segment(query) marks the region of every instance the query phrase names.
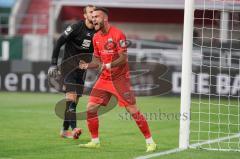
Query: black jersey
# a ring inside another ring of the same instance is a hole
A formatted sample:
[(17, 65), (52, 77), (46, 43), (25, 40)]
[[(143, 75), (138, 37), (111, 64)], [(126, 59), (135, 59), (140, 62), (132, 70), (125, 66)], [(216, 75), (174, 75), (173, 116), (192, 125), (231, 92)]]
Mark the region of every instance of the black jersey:
[(95, 31), (96, 30), (87, 28), (87, 27), (84, 21), (81, 21), (77, 23), (69, 26), (66, 29), (62, 34), (59, 39), (58, 39), (53, 51), (52, 58), (52, 65), (56, 65), (57, 63), (60, 50), (61, 46), (65, 44), (65, 47), (63, 60), (65, 60), (73, 56), (80, 54), (88, 53), (89, 55), (88, 62), (90, 62), (89, 60), (91, 59), (91, 55), (93, 52), (93, 46), (92, 39), (95, 32)]

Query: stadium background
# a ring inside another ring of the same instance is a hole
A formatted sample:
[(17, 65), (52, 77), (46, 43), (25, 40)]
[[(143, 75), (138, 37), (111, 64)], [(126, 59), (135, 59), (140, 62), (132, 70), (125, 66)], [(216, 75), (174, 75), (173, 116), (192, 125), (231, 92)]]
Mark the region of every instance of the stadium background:
[[(183, 25), (184, 1), (160, 1), (156, 0), (148, 1), (118, 1), (114, 2), (110, 1), (81, 1), (73, 0), (69, 1), (59, 0), (53, 1), (45, 0), (39, 1), (35, 0), (13, 1), (15, 0), (5, 1), (1, 0), (1, 20), (0, 55), (1, 61), (11, 61), (6, 63), (0, 62), (5, 67), (0, 67), (1, 71), (1, 78), (0, 89), (6, 91), (11, 91), (11, 86), (6, 85), (11, 78), (17, 79), (16, 88), (13, 88), (13, 91), (34, 91), (47, 92), (49, 91), (46, 78), (47, 63), (51, 57), (51, 51), (56, 39), (66, 26), (73, 22), (82, 18), (82, 10), (83, 6), (89, 3), (108, 7), (111, 13), (110, 18), (110, 22), (125, 31), (127, 37), (131, 42), (128, 52), (131, 60), (139, 62), (148, 61), (160, 63), (169, 67), (169, 70), (164, 77), (174, 85), (170, 93), (175, 94), (180, 94), (181, 53)], [(196, 46), (193, 52), (193, 62), (197, 63), (203, 58), (205, 63), (210, 63), (209, 54), (213, 54), (218, 57), (218, 50), (204, 50), (204, 55), (201, 56), (199, 52), (200, 48)], [(197, 85), (194, 88), (194, 92), (198, 92), (201, 88), (206, 86), (200, 84), (202, 80), (200, 73), (196, 78)], [(206, 19), (214, 16), (220, 18), (220, 12), (204, 11)], [(195, 29), (194, 33), (195, 43), (200, 43), (200, 30)], [(195, 13), (195, 17), (202, 16), (204, 10), (198, 9)], [(41, 81), (38, 77), (42, 73), (41, 79), (44, 83), (41, 90), (38, 86)], [(201, 25), (202, 20), (195, 20), (195, 26)], [(222, 57), (228, 56), (228, 51), (223, 50)], [(146, 77), (141, 77), (141, 83), (147, 83)], [(216, 31), (216, 40), (214, 45), (218, 45), (217, 38), (220, 33)], [(239, 33), (235, 33), (232, 38), (239, 39)], [(229, 59), (221, 62), (225, 65), (229, 65)], [(237, 13), (232, 16), (238, 21), (239, 17)], [(32, 67), (38, 63), (42, 69), (37, 69), (36, 67)], [(197, 0), (197, 5), (201, 8), (202, 2)], [(236, 58), (240, 58), (238, 53), (232, 53)], [(213, 24), (218, 28), (220, 24), (217, 21)], [(238, 65), (238, 61), (230, 61), (234, 65)], [(211, 21), (205, 20), (204, 23), (211, 25)], [(220, 61), (213, 61), (214, 65), (218, 65)], [(211, 30), (205, 32), (205, 34), (211, 34)], [(26, 89), (21, 85), (26, 83)], [(237, 46), (234, 48), (239, 48), (239, 45), (232, 43)], [(228, 43), (224, 44), (228, 47)], [(23, 78), (24, 75), (28, 77)]]
[[(20, 123), (16, 123), (5, 114), (12, 113), (12, 109), (17, 111), (13, 114), (17, 118), (23, 117), (18, 112), (25, 112), (24, 108), (34, 112), (53, 111), (55, 102), (62, 98), (62, 94), (48, 94), (48, 92), (56, 92), (48, 87), (47, 78), (47, 70), (49, 66), (51, 56), (51, 52), (55, 41), (66, 26), (77, 20), (82, 19), (82, 7), (88, 4), (93, 4), (99, 6), (106, 6), (110, 11), (110, 20), (112, 24), (120, 28), (126, 33), (127, 39), (131, 41), (128, 52), (130, 61), (157, 63), (167, 66), (168, 70), (161, 78), (165, 79), (172, 83), (172, 87), (164, 95), (148, 99), (145, 97), (139, 97), (145, 112), (160, 111), (171, 113), (179, 112), (179, 102), (181, 75), (181, 61), (184, 7), (184, 0), (118, 0), (114, 1), (106, 0), (102, 1), (86, 0), (0, 0), (0, 100), (0, 108), (3, 110), (0, 117), (1, 121), (14, 122), (17, 129), (21, 129)], [(160, 139), (170, 137), (172, 141), (163, 141), (164, 146), (160, 146), (163, 150), (171, 148), (177, 147), (178, 137), (178, 120), (168, 121), (163, 120), (159, 122), (153, 122), (154, 132), (161, 131), (160, 136), (155, 137)], [(12, 131), (16, 130), (11, 126), (0, 135), (3, 144), (0, 143), (0, 158), (16, 158), (19, 154), (21, 159), (26, 157), (25, 150), (31, 149), (35, 145), (23, 146), (27, 149), (18, 150), (4, 138)], [(210, 64), (209, 54), (219, 57), (218, 50), (204, 50), (204, 56), (200, 56), (200, 48), (194, 44), (193, 57), (193, 62), (197, 63), (202, 59), (206, 59), (203, 61)], [(137, 79), (139, 85), (134, 86), (135, 90), (139, 91), (144, 90), (152, 90), (148, 84), (156, 81), (159, 77), (150, 75), (148, 76), (142, 76)], [(203, 81), (208, 80), (209, 76), (202, 76), (202, 71), (198, 74), (194, 76), (193, 93), (201, 92), (207, 85)], [(196, 153), (199, 158), (203, 158), (207, 156), (214, 156), (214, 153), (203, 152), (200, 156), (200, 152), (190, 151), (180, 157), (192, 158)], [(50, 118), (53, 122), (46, 127), (53, 127), (50, 132), (57, 132), (59, 127), (56, 126), (59, 120), (52, 113)], [(29, 142), (36, 138), (27, 136), (23, 133), (16, 132), (16, 139), (23, 137), (20, 141), (24, 141), (25, 139)], [(199, 9), (195, 12), (195, 17), (203, 15), (202, 5), (202, 0), (196, 0)], [(206, 18), (210, 18), (214, 16), (220, 18), (221, 13), (209, 10), (205, 14)], [(139, 151), (140, 145), (136, 152), (132, 152), (122, 155), (126, 158), (134, 157), (143, 154)], [(195, 44), (201, 43), (200, 33), (197, 29), (193, 32)], [(224, 65), (239, 65), (239, 61), (224, 60), (220, 62)], [(44, 158), (69, 157), (63, 149), (64, 156), (52, 155), (43, 155)], [(26, 123), (30, 124), (27, 130), (32, 129), (37, 130), (37, 127), (26, 119)], [(229, 90), (225, 90), (225, 94), (238, 95), (236, 91)], [(39, 133), (29, 131), (33, 134), (38, 136), (49, 132), (47, 130)], [(111, 158), (101, 150), (100, 158)], [(93, 84), (91, 73), (88, 77), (88, 85)], [(232, 16), (235, 20), (240, 20), (240, 15), (237, 13)], [(229, 53), (226, 49), (220, 56), (226, 57)], [(201, 25), (202, 20), (195, 20), (195, 26)], [(30, 153), (29, 158), (38, 158), (35, 153)], [(236, 58), (240, 58), (239, 52), (231, 54)], [(240, 72), (232, 70), (231, 78)], [(220, 31), (215, 31), (215, 38), (220, 36)], [(214, 88), (210, 91), (216, 93), (222, 91)], [(213, 22), (216, 28), (220, 27), (219, 22)], [(34, 120), (34, 114), (28, 116), (30, 120)], [(240, 35), (236, 33), (233, 38), (239, 39)], [(213, 65), (218, 65), (220, 61), (213, 61)], [(216, 38), (213, 45), (218, 45), (218, 40)], [(42, 141), (40, 148), (47, 142), (47, 138), (46, 141)], [(43, 117), (48, 119), (49, 114), (44, 114)], [(206, 20), (205, 23), (211, 25), (213, 23)], [(85, 97), (81, 105), (86, 105)], [(120, 117), (116, 110), (112, 113)], [(230, 154), (219, 153), (224, 157)], [(3, 128), (9, 126), (2, 122)], [(172, 129), (175, 133), (167, 135)], [(112, 151), (119, 151), (115, 146)], [(60, 139), (56, 144), (62, 145)], [(84, 153), (83, 157), (87, 158), (88, 154)], [(206, 31), (205, 34), (211, 34), (211, 31)], [(49, 138), (54, 140), (55, 134)], [(237, 154), (231, 154), (234, 159)], [(229, 48), (227, 41), (224, 45)], [(122, 154), (124, 152), (119, 152), (114, 155)], [(232, 44), (239, 48), (239, 44)], [(172, 156), (172, 158), (177, 158), (180, 156)], [(69, 143), (65, 142), (63, 143), (69, 146)], [(91, 154), (89, 158), (95, 158)], [(231, 84), (237, 83), (232, 80)], [(24, 94), (19, 92), (30, 92)], [(163, 125), (160, 130), (159, 125)], [(170, 125), (175, 128), (169, 128)], [(196, 70), (199, 68), (192, 68)]]

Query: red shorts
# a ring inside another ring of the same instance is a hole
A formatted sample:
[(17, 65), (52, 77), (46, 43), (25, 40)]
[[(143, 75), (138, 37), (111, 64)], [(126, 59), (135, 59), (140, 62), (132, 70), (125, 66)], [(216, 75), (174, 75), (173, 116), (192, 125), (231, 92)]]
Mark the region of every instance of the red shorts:
[(92, 90), (90, 95), (89, 102), (90, 102), (104, 106), (106, 106), (109, 102), (113, 94), (115, 96), (118, 102), (118, 105), (123, 107), (125, 106), (134, 105), (136, 102), (134, 93), (131, 89), (130, 79), (123, 77), (121, 77), (116, 80), (106, 80), (99, 78), (95, 84)]

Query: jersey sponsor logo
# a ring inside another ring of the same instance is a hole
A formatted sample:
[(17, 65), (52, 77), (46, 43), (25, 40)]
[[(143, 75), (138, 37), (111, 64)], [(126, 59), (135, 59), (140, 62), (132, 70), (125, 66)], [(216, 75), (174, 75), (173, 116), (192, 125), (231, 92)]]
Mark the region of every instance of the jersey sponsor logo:
[(113, 50), (117, 48), (117, 46), (115, 42), (114, 42), (112, 38), (108, 38), (107, 42), (104, 46), (105, 52), (113, 52)]
[(103, 49), (105, 50), (101, 50), (99, 51), (102, 55), (107, 54), (114, 54), (114, 50), (109, 50)]
[(84, 38), (82, 45), (83, 48), (89, 48), (91, 44), (91, 40), (85, 39)]
[(102, 54), (114, 54), (114, 50), (106, 50), (106, 49), (102, 51)]
[(64, 32), (64, 33), (67, 37), (73, 30), (71, 26), (68, 26)]

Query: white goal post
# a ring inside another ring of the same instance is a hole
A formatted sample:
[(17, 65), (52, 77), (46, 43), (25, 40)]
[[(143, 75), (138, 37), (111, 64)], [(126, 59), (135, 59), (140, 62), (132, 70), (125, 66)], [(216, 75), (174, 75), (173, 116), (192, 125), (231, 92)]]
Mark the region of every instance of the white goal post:
[[(185, 0), (183, 44), (182, 65), (181, 98), (181, 108), (180, 112), (182, 116), (180, 120), (179, 139), (179, 149), (196, 148), (200, 148), (209, 150), (234, 151), (240, 151), (240, 0), (202, 0), (200, 9), (194, 5), (199, 0)], [(201, 61), (196, 62), (192, 61), (192, 54), (193, 46), (201, 51)], [(197, 32), (196, 36), (193, 32)], [(198, 88), (198, 91), (193, 91)]]
[[(191, 90), (192, 62), (192, 53), (193, 35), (193, 31), (194, 11), (194, 0), (185, 0), (184, 15), (184, 23), (183, 40), (183, 44), (182, 65), (182, 71), (181, 92), (181, 108), (180, 112), (181, 116), (180, 120), (179, 141), (179, 148), (184, 149), (188, 148), (189, 146), (190, 126), (190, 114), (191, 94)], [(188, 118), (183, 118), (182, 114), (186, 114)]]

